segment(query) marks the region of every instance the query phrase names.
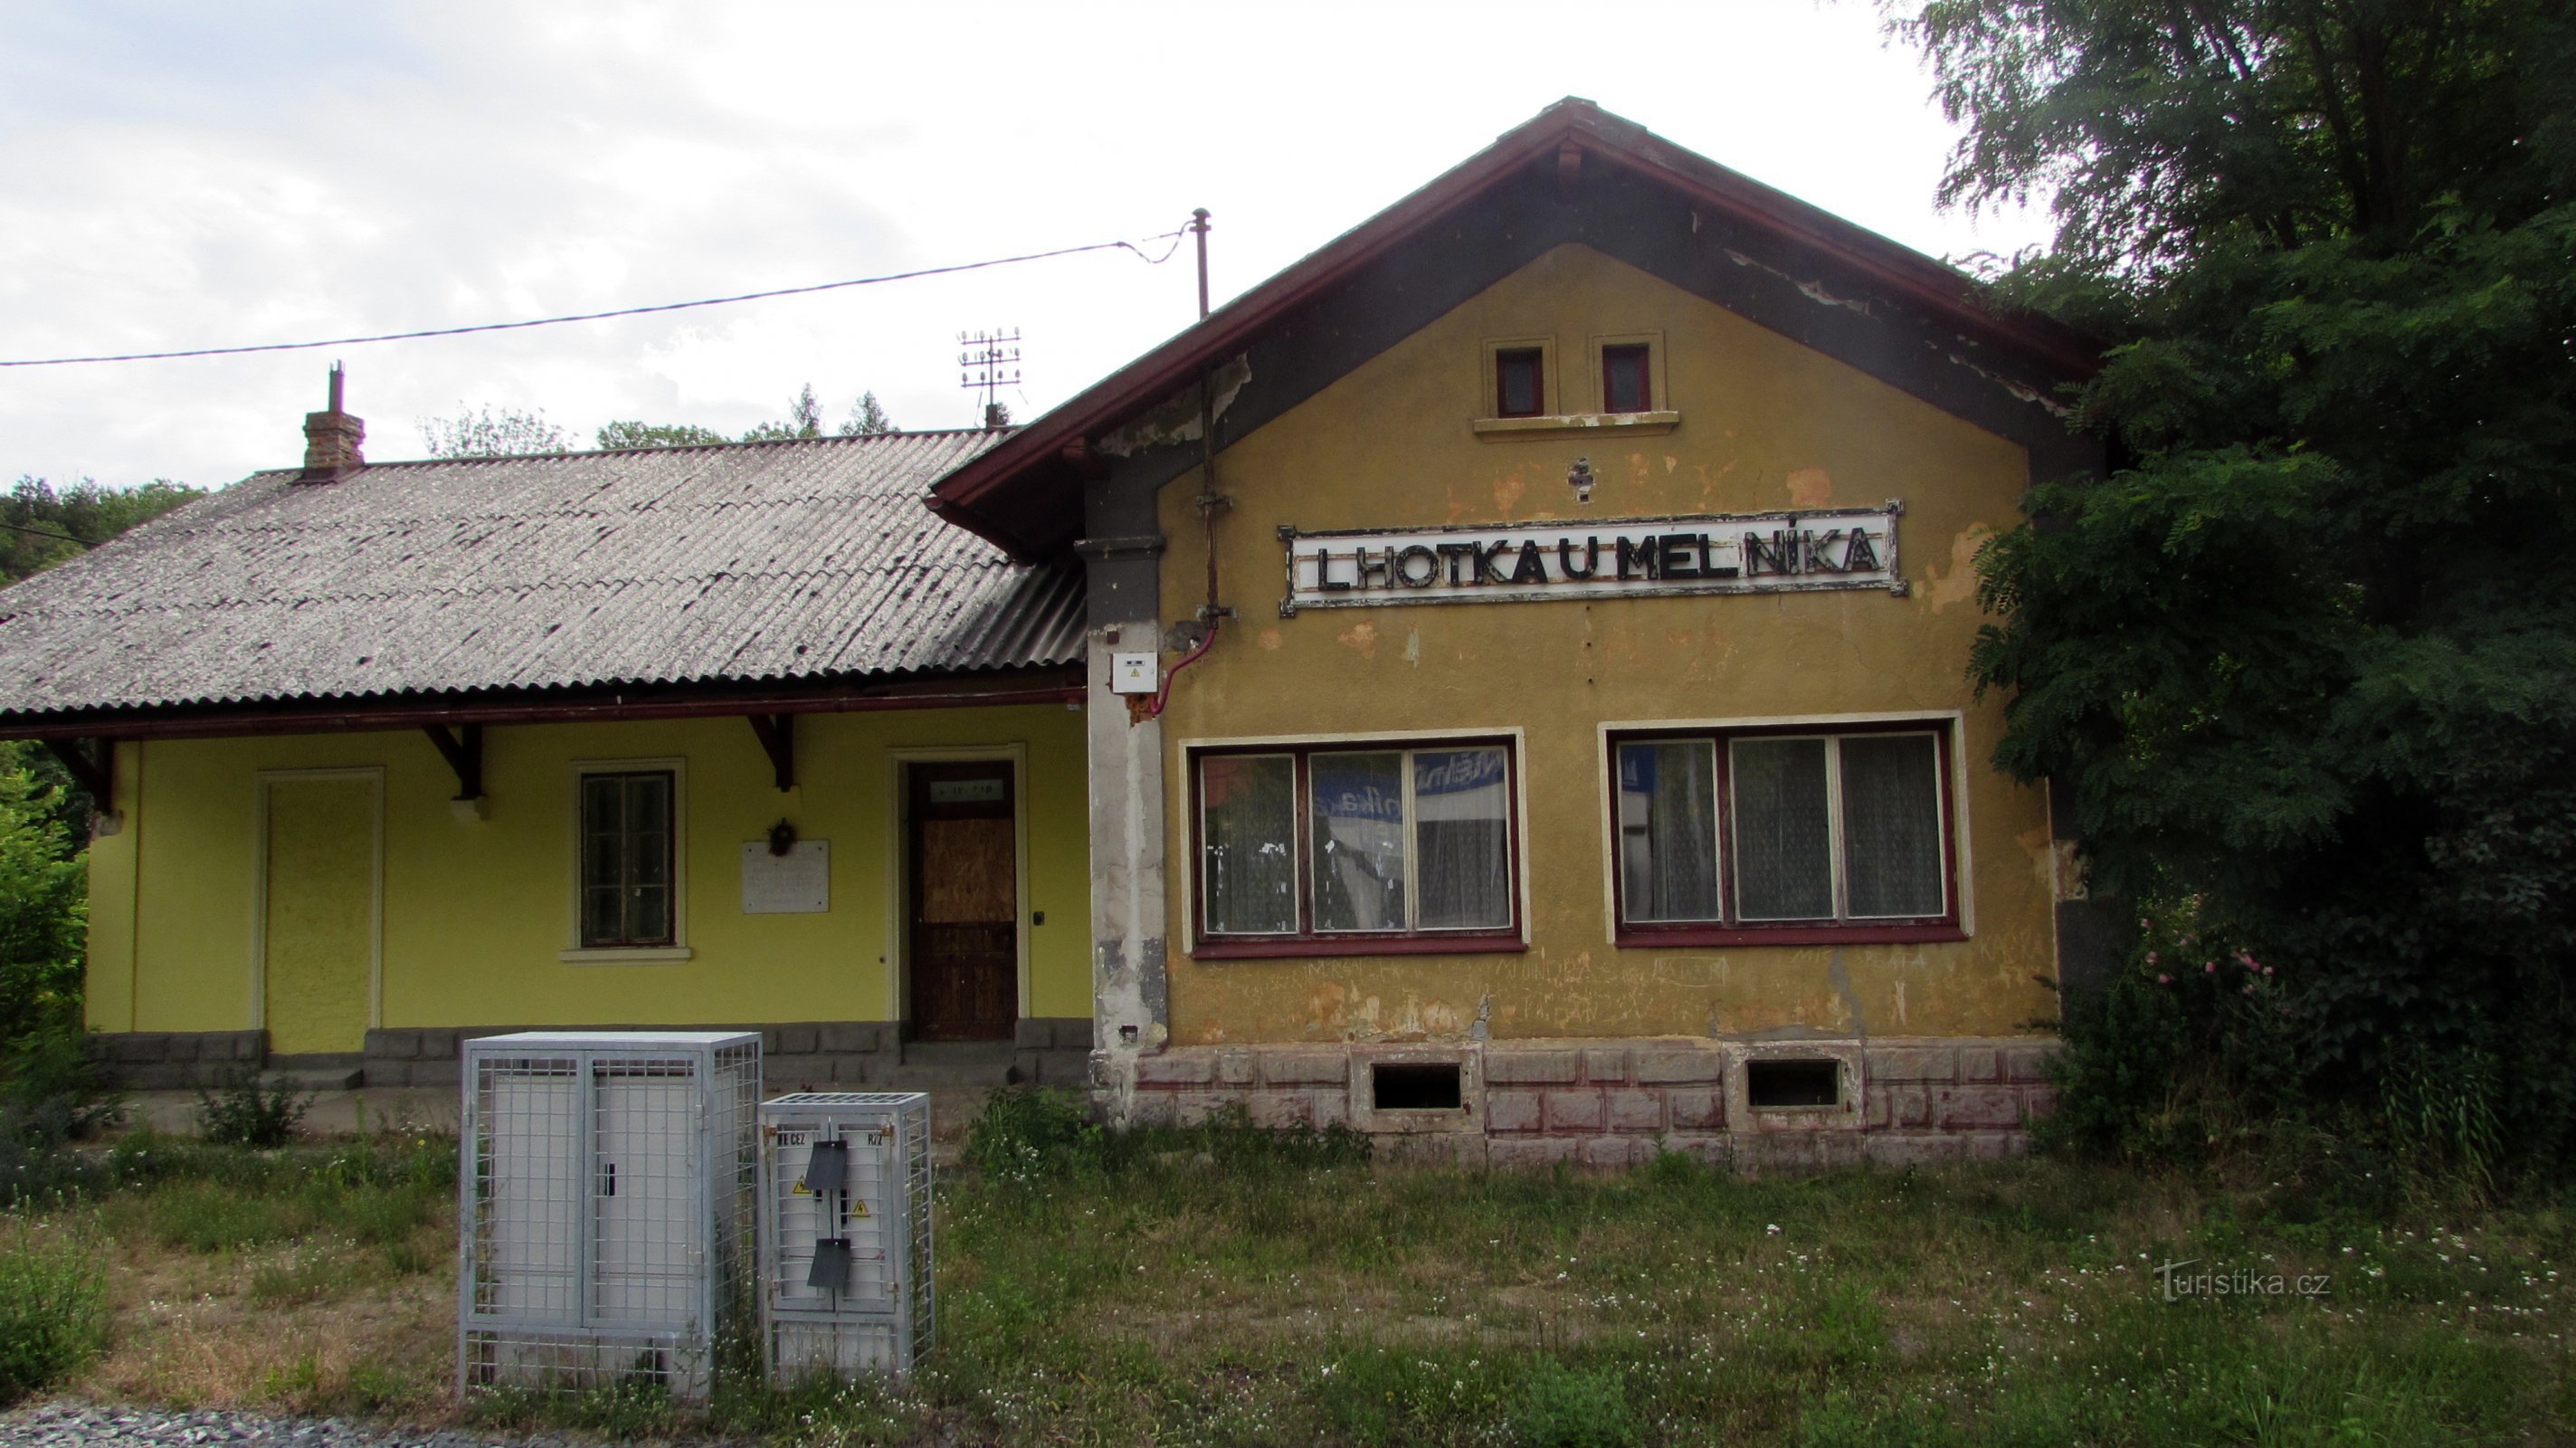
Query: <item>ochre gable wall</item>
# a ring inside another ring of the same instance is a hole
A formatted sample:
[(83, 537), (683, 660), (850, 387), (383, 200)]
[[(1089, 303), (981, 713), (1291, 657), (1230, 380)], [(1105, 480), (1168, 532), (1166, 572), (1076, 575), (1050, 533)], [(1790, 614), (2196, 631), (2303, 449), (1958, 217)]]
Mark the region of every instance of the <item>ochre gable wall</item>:
[[(1976, 700), (1963, 670), (1980, 619), (1972, 558), (1981, 541), (2013, 523), (2031, 469), (2023, 448), (1585, 245), (1559, 245), (1222, 451), (1218, 486), (1235, 504), (1217, 519), (1223, 600), (1239, 612), (1208, 656), (1178, 677), (1164, 721), (1167, 750), (1171, 1041), (1178, 1044), (1656, 1035), (2004, 1036), (2052, 1014), (2054, 864), (2044, 790), (2016, 785), (1986, 764), (2002, 722), (2001, 699)], [(1961, 715), (1967, 941), (1908, 945), (1630, 949), (1611, 944), (1604, 724), (1952, 710)], [(1524, 953), (1203, 961), (1192, 959), (1187, 748), (1196, 741), (1397, 731), (1457, 732), (1519, 732), (1530, 948)], [(1311, 610), (1283, 619), (1281, 525), (1323, 530), (1878, 505), (1899, 498), (1905, 598), (1875, 591)], [(1666, 406), (1682, 414), (1670, 433), (1491, 440), (1471, 428), (1485, 407), (1487, 340), (1554, 337), (1562, 411), (1586, 408), (1592, 337), (1660, 331)], [(1204, 599), (1205, 556), (1195, 469), (1161, 490), (1163, 616), (1182, 620)], [(1564, 477), (1575, 456), (1588, 455), (1601, 481), (1589, 506), (1577, 508)]]

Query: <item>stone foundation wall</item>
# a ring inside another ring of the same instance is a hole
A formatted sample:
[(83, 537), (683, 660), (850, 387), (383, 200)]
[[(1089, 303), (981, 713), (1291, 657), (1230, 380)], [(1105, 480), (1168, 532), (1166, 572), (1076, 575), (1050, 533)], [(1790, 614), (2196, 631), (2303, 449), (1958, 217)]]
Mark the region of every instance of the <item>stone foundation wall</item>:
[(215, 1087), (236, 1070), (262, 1068), (268, 1056), (265, 1030), (202, 1033), (166, 1032), (100, 1033), (89, 1037), (92, 1055), (111, 1084), (130, 1090), (179, 1090)]
[[(1376, 1136), (1383, 1156), (1506, 1166), (1626, 1167), (1668, 1150), (1742, 1167), (1817, 1167), (1867, 1160), (1893, 1164), (2012, 1155), (2026, 1148), (2029, 1123), (2053, 1104), (2043, 1068), (2050, 1044), (2028, 1040), (1905, 1039), (1734, 1042), (1701, 1040), (1537, 1041), (1399, 1046), (1262, 1046), (1176, 1048), (1139, 1058), (1130, 1123), (1188, 1125), (1238, 1103), (1264, 1127), (1348, 1125)], [(1753, 1105), (1747, 1067), (1769, 1061), (1831, 1062), (1839, 1082), (1838, 1103), (1830, 1106)], [(1460, 1104), (1440, 1109), (1388, 1109), (1373, 1099), (1377, 1064), (1457, 1064)]]
[[(908, 1051), (895, 1024), (879, 1022), (805, 1022), (721, 1027), (761, 1033), (764, 1083), (771, 1091), (900, 1088)], [(264, 1030), (205, 1033), (102, 1033), (91, 1037), (93, 1051), (112, 1082), (129, 1090), (170, 1090), (212, 1087), (233, 1070), (285, 1068), (298, 1062), (270, 1057)], [(458, 1089), (462, 1041), (534, 1028), (517, 1026), (383, 1028), (367, 1031), (362, 1061), (364, 1085), (372, 1087)], [(994, 1075), (1009, 1072), (1015, 1080), (1079, 1089), (1087, 1083), (1092, 1024), (1087, 1018), (1035, 1018), (1020, 1021), (1013, 1041), (990, 1043)], [(602, 1025), (578, 1027), (586, 1030), (669, 1029)]]

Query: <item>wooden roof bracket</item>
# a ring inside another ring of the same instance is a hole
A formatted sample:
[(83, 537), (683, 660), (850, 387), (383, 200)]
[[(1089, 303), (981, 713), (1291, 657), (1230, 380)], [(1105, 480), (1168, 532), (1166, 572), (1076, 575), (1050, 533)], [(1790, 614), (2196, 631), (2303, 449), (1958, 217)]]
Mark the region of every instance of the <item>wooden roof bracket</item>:
[(775, 788), (783, 793), (795, 789), (794, 748), (795, 715), (791, 713), (765, 714), (754, 713), (746, 717), (773, 766)]
[(115, 775), (116, 743), (104, 738), (80, 739), (47, 738), (41, 742), (91, 798), (93, 827), (99, 834), (114, 834), (121, 827), (122, 816), (115, 808)]
[(485, 794), (483, 779), (484, 729), (481, 724), (462, 724), (454, 735), (444, 724), (423, 725), (423, 732), (438, 750), (455, 774), (458, 782), (458, 792), (453, 799), (460, 803), (470, 803), (481, 800)]

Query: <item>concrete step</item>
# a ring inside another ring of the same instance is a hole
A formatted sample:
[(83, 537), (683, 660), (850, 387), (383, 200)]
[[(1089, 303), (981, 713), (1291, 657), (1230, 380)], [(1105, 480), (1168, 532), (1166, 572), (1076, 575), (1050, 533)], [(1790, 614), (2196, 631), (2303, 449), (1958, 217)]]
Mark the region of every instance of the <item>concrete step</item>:
[(281, 1085), (298, 1092), (336, 1091), (357, 1089), (365, 1084), (365, 1059), (362, 1053), (317, 1053), (298, 1055), (271, 1055), (259, 1077), (272, 1088)]
[(988, 1089), (1010, 1083), (1015, 1053), (1014, 1042), (1007, 1040), (967, 1042), (903, 1042), (895, 1059), (872, 1064), (870, 1087), (889, 1090)]

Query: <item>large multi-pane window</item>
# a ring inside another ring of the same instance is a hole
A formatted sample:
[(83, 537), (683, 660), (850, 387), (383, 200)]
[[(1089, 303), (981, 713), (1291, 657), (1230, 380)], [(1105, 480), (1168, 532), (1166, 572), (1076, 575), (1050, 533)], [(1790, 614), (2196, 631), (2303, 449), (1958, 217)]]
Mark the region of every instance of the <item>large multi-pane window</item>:
[(584, 949), (669, 946), (675, 942), (674, 875), (674, 772), (666, 769), (583, 773), (580, 778), (579, 942)]
[(1621, 930), (1643, 934), (1717, 930), (1767, 931), (1828, 927), (1898, 931), (1956, 927), (1958, 915), (1947, 805), (1946, 728), (1906, 725), (1839, 732), (1709, 732), (1614, 738), (1616, 880)]
[(1203, 944), (1312, 941), (1345, 944), (1375, 936), (1439, 941), (1508, 935), (1517, 929), (1511, 752), (1501, 743), (1469, 742), (1423, 746), (1314, 746), (1203, 753), (1194, 756), (1199, 935)]

